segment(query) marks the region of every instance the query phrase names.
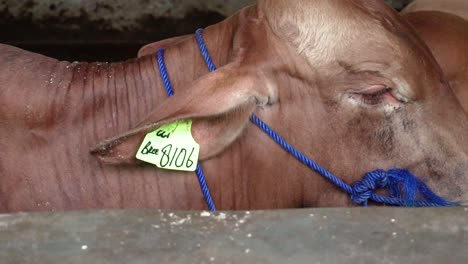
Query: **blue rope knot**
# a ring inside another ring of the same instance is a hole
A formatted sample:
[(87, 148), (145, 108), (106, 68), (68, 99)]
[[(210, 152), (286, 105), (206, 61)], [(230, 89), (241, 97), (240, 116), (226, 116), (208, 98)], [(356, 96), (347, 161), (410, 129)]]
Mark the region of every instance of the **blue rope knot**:
[[(356, 182), (352, 187), (351, 197), (353, 202), (366, 206), (368, 205), (368, 201), (371, 200), (386, 204), (396, 204), (391, 201), (398, 201), (399, 206), (412, 207), (424, 205), (431, 206), (454, 206), (458, 204), (449, 202), (432, 192), (427, 185), (407, 170), (403, 169), (394, 169), (388, 171), (378, 170), (365, 174), (363, 180)], [(380, 189), (386, 189), (390, 197), (379, 196), (375, 192)]]
[(386, 188), (388, 184), (388, 175), (386, 171), (381, 170), (377, 170), (372, 172), (367, 173), (362, 180), (355, 183), (352, 187), (352, 193), (351, 198), (353, 202), (357, 204), (361, 204), (367, 206), (369, 200), (372, 196), (377, 190), (382, 188)]

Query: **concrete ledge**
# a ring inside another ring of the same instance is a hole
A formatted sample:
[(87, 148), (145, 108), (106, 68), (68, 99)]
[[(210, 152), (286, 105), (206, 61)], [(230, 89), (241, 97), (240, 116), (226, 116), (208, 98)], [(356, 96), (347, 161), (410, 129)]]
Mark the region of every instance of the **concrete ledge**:
[(123, 211), (110, 211), (6, 215), (0, 216), (0, 258), (3, 263), (211, 263), (425, 263), (468, 263), (468, 208), (434, 209), (359, 208), (355, 209), (324, 209), (257, 212), (234, 212), (213, 214), (205, 212)]

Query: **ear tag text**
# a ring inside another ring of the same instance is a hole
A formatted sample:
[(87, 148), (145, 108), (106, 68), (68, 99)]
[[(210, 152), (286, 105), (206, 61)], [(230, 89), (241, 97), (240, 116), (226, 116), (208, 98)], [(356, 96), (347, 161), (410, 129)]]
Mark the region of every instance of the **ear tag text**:
[(191, 134), (192, 120), (181, 120), (176, 122), (165, 125), (156, 130), (151, 133), (147, 134), (136, 156), (137, 159), (148, 163), (153, 164), (162, 169), (193, 172), (197, 169), (200, 148), (199, 144), (195, 141)]

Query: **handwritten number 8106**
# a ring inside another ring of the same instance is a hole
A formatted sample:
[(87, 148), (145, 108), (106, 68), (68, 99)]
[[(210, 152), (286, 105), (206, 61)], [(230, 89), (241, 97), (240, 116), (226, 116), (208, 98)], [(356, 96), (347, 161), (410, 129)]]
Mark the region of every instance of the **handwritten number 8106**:
[(173, 149), (172, 143), (168, 145), (161, 149), (162, 155), (160, 162), (160, 167), (165, 168), (174, 164), (177, 168), (182, 168), (185, 163), (186, 168), (190, 168), (193, 164), (194, 163), (191, 159), (193, 154), (196, 148), (192, 148), (189, 155), (187, 157), (188, 150), (184, 148), (175, 148), (175, 151), (172, 151)]

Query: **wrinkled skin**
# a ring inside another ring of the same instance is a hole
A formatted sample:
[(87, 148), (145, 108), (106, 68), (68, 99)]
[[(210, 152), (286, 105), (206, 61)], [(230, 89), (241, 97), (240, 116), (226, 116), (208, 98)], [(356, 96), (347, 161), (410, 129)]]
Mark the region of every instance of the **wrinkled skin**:
[(134, 156), (145, 134), (168, 122), (189, 118), (194, 119), (193, 136), (201, 146), (201, 160), (218, 209), (264, 209), (351, 205), (349, 197), (292, 158), (249, 122), (249, 116), (254, 112), (300, 150), (349, 183), (359, 180), (366, 171), (398, 167), (407, 168), (427, 182), (436, 192), (451, 200), (467, 201), (468, 157), (467, 118), (430, 52), (406, 23), (381, 1), (334, 0), (296, 1), (263, 0), (224, 22), (205, 29), (205, 39), (219, 70), (208, 74), (193, 36), (165, 42), (167, 65), (177, 95), (167, 100), (157, 71), (154, 55), (119, 64), (69, 64), (6, 46), (0, 46), (0, 101), (0, 173), (0, 211), (60, 210), (102, 208), (147, 208), (204, 209), (205, 205), (194, 174), (163, 171), (136, 161)]
[(464, 0), (457, 1), (437, 0), (416, 0), (402, 12), (404, 17), (411, 23), (428, 46), (438, 62), (448, 79), (455, 94), (466, 111), (468, 112), (468, 1)]

